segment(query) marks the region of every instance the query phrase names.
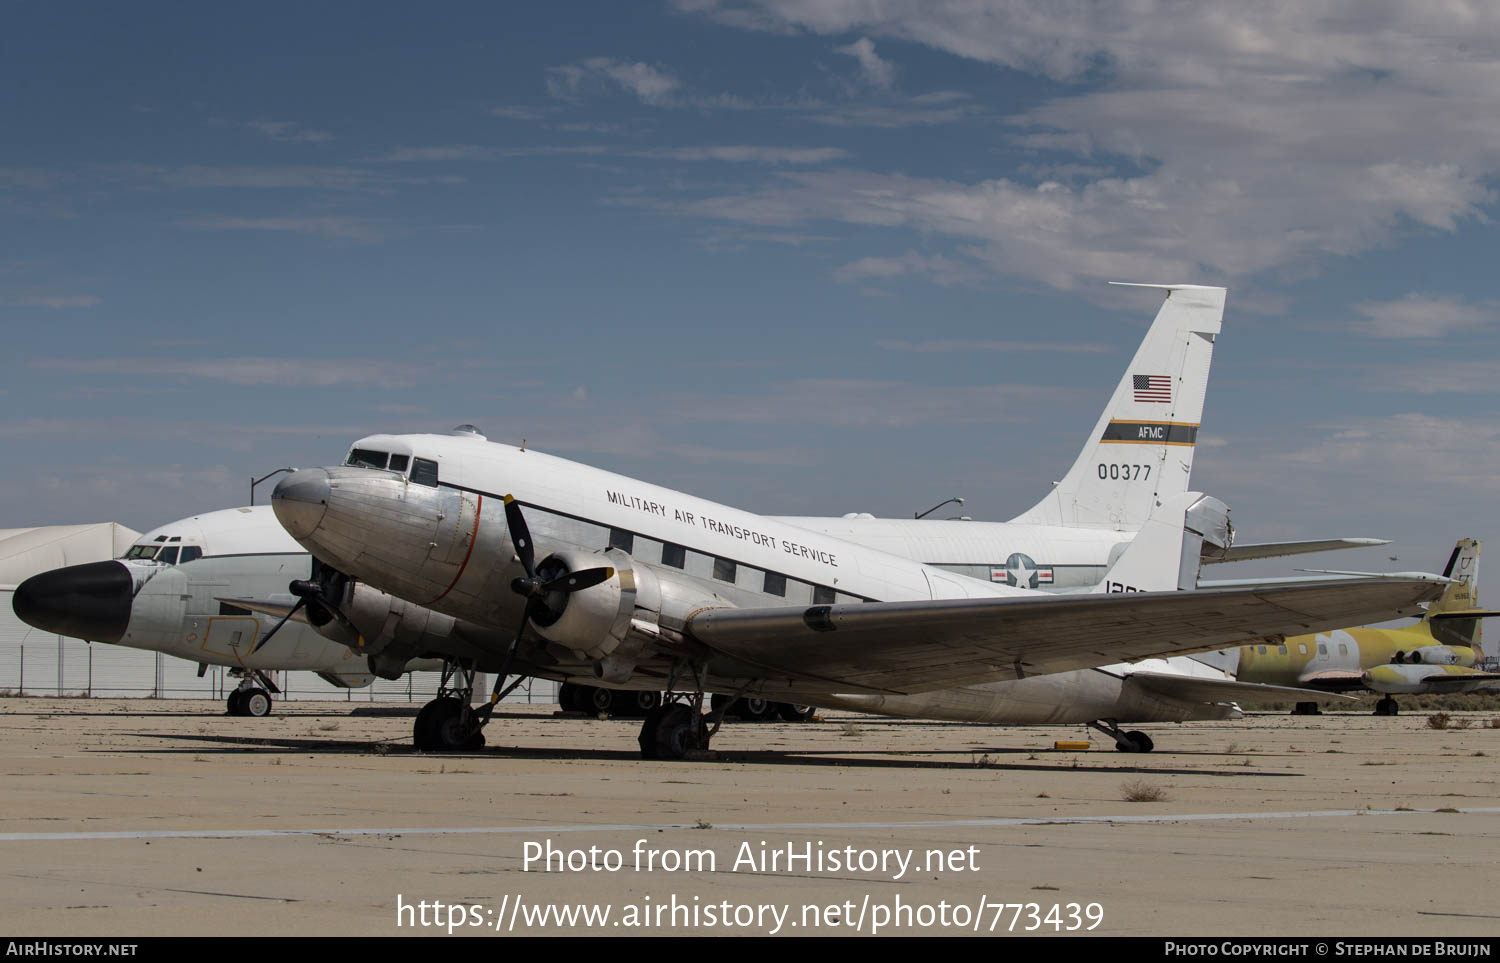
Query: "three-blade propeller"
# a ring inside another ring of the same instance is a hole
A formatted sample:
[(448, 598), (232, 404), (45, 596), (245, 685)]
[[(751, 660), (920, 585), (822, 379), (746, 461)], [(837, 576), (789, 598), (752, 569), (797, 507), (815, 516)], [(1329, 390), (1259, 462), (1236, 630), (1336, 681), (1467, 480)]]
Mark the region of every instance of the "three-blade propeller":
[(333, 594), (330, 590), (342, 587), (331, 584), (338, 578), (338, 573), (314, 559), (313, 564), (313, 578), (308, 580), (293, 580), (288, 587), (289, 592), (298, 597), (298, 601), (276, 625), (260, 639), (252, 649), (251, 654), (257, 652), (304, 606), (312, 605), (358, 637), (361, 633), (352, 622), (324, 593)]
[(504, 498), (504, 510), (509, 533), (524, 574), (511, 582), (512, 590), (526, 599), (520, 624), (498, 673), (495, 691), (497, 695), (508, 672), (519, 643), (529, 624), (541, 616), (559, 617), (569, 594), (589, 588), (606, 581), (615, 575), (615, 569), (607, 566), (586, 569), (575, 572), (564, 571), (559, 574), (539, 575), (535, 565), (533, 541), (520, 506), (509, 493)]

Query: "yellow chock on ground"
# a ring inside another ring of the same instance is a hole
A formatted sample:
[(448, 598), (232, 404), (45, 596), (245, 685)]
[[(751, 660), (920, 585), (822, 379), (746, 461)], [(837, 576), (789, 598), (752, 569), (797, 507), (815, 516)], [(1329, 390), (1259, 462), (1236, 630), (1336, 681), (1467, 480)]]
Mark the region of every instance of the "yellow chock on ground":
[(1054, 749), (1058, 751), (1088, 751), (1091, 747), (1090, 741), (1077, 741), (1059, 740), (1054, 743)]

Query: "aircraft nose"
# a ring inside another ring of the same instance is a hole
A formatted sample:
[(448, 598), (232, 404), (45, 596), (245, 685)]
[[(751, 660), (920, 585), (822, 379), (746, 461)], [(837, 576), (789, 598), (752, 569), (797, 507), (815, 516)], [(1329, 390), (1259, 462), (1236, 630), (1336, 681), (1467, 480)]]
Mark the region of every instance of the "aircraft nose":
[(131, 615), (133, 579), (126, 566), (117, 561), (104, 561), (66, 567), (38, 574), (23, 581), (14, 592), (12, 606), (16, 616), (28, 624), (49, 633), (102, 642), (117, 643), (125, 634)]
[(271, 496), (273, 510), (283, 527), (296, 539), (305, 539), (315, 531), (326, 513), (330, 487), (329, 475), (324, 469), (301, 469), (287, 476), (278, 483)]

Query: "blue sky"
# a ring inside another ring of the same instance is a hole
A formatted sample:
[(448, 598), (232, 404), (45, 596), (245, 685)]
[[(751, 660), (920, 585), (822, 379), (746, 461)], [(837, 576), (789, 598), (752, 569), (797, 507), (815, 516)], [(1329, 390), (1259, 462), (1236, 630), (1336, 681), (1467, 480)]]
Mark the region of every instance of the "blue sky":
[(445, 429), (464, 421), (506, 439), (768, 513), (908, 513), (960, 493), (975, 517), (1003, 520), (1027, 508), (1068, 467), (1156, 308), (1150, 294), (1107, 287), (1106, 280), (1226, 284), (1230, 290), (1195, 472), (1195, 485), (1228, 501), (1245, 540), (1351, 535), (1395, 537), (1402, 566), (1437, 566), (1459, 535), (1485, 536), (1497, 505), (1496, 177), (1500, 164), (1500, 11), (1485, 3), (1015, 4), (678, 0), (661, 4), (20, 5), (8, 9), (0, 50), (0, 321), (6, 336), (0, 399), (0, 527), (115, 519), (138, 528), (246, 501), (249, 478), (280, 466), (332, 463), (363, 433)]

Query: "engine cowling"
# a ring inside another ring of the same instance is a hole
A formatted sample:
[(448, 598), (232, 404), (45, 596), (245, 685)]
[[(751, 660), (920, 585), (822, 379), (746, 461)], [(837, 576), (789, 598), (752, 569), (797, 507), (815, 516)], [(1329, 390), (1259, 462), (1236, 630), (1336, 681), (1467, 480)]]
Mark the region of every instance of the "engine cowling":
[(654, 575), (647, 568), (635, 566), (629, 555), (616, 549), (603, 554), (567, 551), (551, 554), (537, 566), (538, 576), (544, 579), (603, 566), (614, 568), (612, 577), (588, 588), (569, 593), (555, 592), (546, 597), (541, 611), (533, 614), (530, 625), (547, 641), (570, 649), (576, 658), (597, 661), (611, 659), (612, 667), (630, 661), (633, 654), (622, 649), (637, 607), (654, 612), (659, 608), (660, 591)]
[(1406, 653), (1403, 658), (1401, 653), (1397, 654), (1396, 662), (1401, 663), (1433, 665), (1456, 665), (1472, 667), (1478, 659), (1473, 648), (1458, 646), (1434, 645), (1419, 648)]

